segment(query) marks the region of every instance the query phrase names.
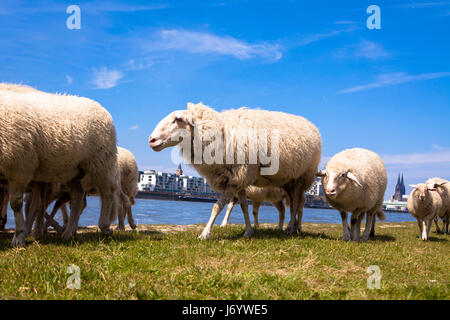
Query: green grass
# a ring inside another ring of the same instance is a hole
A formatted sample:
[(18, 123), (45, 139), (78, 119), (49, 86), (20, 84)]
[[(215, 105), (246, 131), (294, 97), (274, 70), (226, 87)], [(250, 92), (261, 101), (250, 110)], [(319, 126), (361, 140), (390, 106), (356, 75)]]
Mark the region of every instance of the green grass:
[[(273, 229), (275, 225), (257, 230), (251, 240), (241, 238), (244, 228), (241, 224), (222, 228), (215, 226), (210, 241), (201, 241), (197, 239), (202, 226), (179, 227), (184, 231), (163, 232), (171, 226), (142, 226), (142, 230), (137, 233), (116, 231), (112, 237), (104, 238), (94, 230), (83, 231), (73, 241), (64, 243), (54, 233), (37, 240), (28, 237), (26, 247), (18, 249), (9, 248), (12, 234), (0, 234), (0, 298), (5, 299), (449, 299), (450, 295), (450, 236), (432, 233), (430, 241), (424, 242), (418, 239), (418, 228), (416, 223), (378, 223), (376, 238), (366, 243), (345, 242), (341, 240), (341, 225), (304, 223), (304, 233), (298, 236), (288, 236)], [(67, 267), (72, 264), (79, 266), (81, 271), (81, 289), (66, 289)], [(381, 289), (367, 289), (367, 268), (371, 265), (377, 265), (381, 270)]]

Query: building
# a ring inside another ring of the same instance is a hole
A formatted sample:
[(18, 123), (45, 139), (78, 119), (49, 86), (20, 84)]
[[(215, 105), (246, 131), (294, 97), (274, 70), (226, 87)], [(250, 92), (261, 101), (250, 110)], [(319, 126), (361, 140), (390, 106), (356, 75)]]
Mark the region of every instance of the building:
[(324, 196), (324, 191), (322, 183), (322, 178), (318, 177), (316, 177), (311, 187), (306, 193), (308, 195), (312, 196), (316, 196), (320, 197)]
[(397, 201), (403, 201), (403, 197), (404, 197), (406, 193), (405, 188), (403, 174), (402, 174), (400, 179), (400, 174), (399, 173), (397, 183), (395, 188), (395, 192), (392, 198)]
[(162, 172), (151, 170), (142, 172), (139, 177), (138, 188), (139, 191), (173, 192), (182, 192), (196, 194), (212, 194), (214, 193), (204, 179), (200, 177), (190, 176), (183, 175), (183, 172), (180, 164), (175, 174)]

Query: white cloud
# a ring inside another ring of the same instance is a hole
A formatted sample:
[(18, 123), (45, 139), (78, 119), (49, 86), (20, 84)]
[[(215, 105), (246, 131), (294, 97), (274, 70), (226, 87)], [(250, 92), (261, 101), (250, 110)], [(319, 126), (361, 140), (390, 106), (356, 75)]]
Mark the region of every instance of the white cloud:
[(178, 30), (174, 29), (170, 30), (163, 29), (156, 33), (156, 41), (149, 44), (148, 49), (152, 51), (175, 50), (184, 51), (192, 53), (213, 54), (229, 56), (242, 60), (246, 60), (254, 58), (260, 58), (272, 61), (279, 60), (282, 56), (279, 46), (265, 43), (253, 44), (227, 36), (219, 36), (209, 33), (184, 30)]
[(130, 127), (130, 128), (128, 129), (133, 131), (138, 129), (139, 128), (138, 125), (134, 125)]
[(144, 70), (149, 68), (153, 65), (153, 61), (148, 60), (148, 59), (141, 61), (137, 61), (134, 59), (130, 59), (126, 64), (125, 66), (127, 70), (133, 71)]
[(364, 40), (359, 43), (342, 48), (335, 51), (334, 55), (339, 58), (360, 58), (375, 59), (389, 56), (389, 54), (384, 48), (381, 44), (371, 41)]
[(312, 34), (313, 35), (308, 35), (295, 42), (294, 41), (294, 46), (305, 46), (323, 39), (330, 38), (338, 35), (356, 30), (354, 27), (347, 27), (349, 28), (329, 31), (331, 32)]
[(92, 82), (96, 87), (98, 89), (108, 89), (116, 86), (117, 85), (119, 81), (123, 76), (122, 72), (121, 72), (117, 70), (109, 70), (105, 67), (104, 67), (99, 70), (94, 70), (94, 78)]
[(402, 164), (406, 165), (417, 164), (431, 164), (446, 163), (450, 163), (450, 151), (444, 148), (438, 149), (435, 148), (436, 151), (434, 151), (423, 153), (398, 154), (396, 155), (387, 155), (381, 156), (385, 164)]
[(445, 72), (427, 73), (415, 75), (409, 75), (403, 72), (399, 72), (397, 73), (392, 73), (382, 74), (378, 76), (376, 81), (372, 83), (364, 85), (355, 86), (350, 88), (339, 91), (338, 93), (350, 93), (368, 90), (371, 89), (389, 86), (416, 81), (425, 80), (436, 79), (450, 76), (450, 72)]

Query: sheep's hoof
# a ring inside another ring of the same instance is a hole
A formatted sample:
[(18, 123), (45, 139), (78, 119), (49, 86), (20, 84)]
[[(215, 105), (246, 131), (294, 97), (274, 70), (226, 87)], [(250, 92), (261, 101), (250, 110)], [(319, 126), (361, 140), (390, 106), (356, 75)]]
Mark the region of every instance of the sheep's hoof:
[(118, 226), (116, 230), (123, 231), (125, 231), (125, 227), (123, 226)]
[(67, 228), (62, 234), (61, 236), (64, 241), (67, 241), (71, 239), (73, 235), (72, 231), (71, 233)]
[(228, 225), (226, 224), (221, 224), (220, 227), (226, 227)]
[(198, 239), (202, 240), (206, 240), (210, 238), (210, 235), (208, 233), (202, 232), (202, 234), (198, 236)]
[(350, 234), (344, 234), (342, 240), (345, 241), (350, 241), (351, 239)]
[(133, 230), (137, 229), (136, 228), (136, 224), (130, 224), (130, 228)]
[(26, 246), (25, 245), (25, 242), (23, 238), (22, 240), (20, 236), (18, 236), (14, 235), (13, 240), (12, 238), (11, 246), (15, 248), (22, 247)]
[(297, 230), (297, 227), (293, 225), (288, 225), (285, 231), (286, 234), (296, 234)]
[(244, 233), (243, 237), (246, 238), (250, 238), (254, 233), (253, 229), (247, 229)]
[(105, 236), (111, 236), (113, 234), (113, 230), (109, 228), (107, 229), (101, 229), (101, 233)]

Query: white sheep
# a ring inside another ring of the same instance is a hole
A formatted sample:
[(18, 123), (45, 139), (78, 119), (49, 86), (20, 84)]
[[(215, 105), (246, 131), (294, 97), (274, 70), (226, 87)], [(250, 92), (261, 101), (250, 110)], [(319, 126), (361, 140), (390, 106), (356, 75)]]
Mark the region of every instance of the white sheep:
[(137, 185), (139, 173), (135, 157), (130, 151), (124, 148), (118, 147), (118, 166), (120, 174), (120, 178), (121, 196), (120, 195), (121, 203), (119, 213), (118, 229), (123, 230), (125, 229), (124, 225), (125, 215), (127, 215), (128, 222), (131, 228), (134, 229), (136, 228), (132, 213), (132, 207), (135, 203), (135, 197), (137, 193)]
[[(252, 211), (254, 218), (254, 226), (255, 228), (259, 226), (258, 216), (259, 208), (262, 202), (266, 201), (271, 202), (274, 207), (278, 210), (279, 216), (279, 220), (278, 229), (282, 230), (284, 222), (285, 214), (285, 206), (283, 201), (286, 196), (285, 192), (280, 188), (273, 188), (269, 187), (263, 188), (252, 186), (250, 186), (245, 189), (247, 199), (252, 200)], [(235, 197), (230, 202), (227, 207), (226, 214), (220, 226), (227, 226), (231, 212), (234, 206), (239, 200)]]
[[(211, 229), (217, 216), (228, 202), (236, 195), (239, 200), (243, 211), (246, 229), (243, 237), (250, 237), (253, 233), (249, 217), (245, 189), (252, 184), (259, 187), (280, 187), (286, 192), (290, 205), (291, 218), (285, 233), (295, 233), (301, 230), (301, 222), (305, 197), (304, 192), (312, 185), (321, 155), (321, 137), (316, 127), (303, 117), (275, 111), (255, 110), (243, 108), (218, 112), (205, 105), (188, 103), (187, 110), (174, 111), (159, 122), (149, 138), (150, 147), (155, 151), (160, 151), (168, 147), (179, 145), (183, 151), (183, 156), (211, 186), (215, 190), (223, 194), (213, 207), (210, 219), (199, 238), (206, 239), (210, 237)], [(262, 150), (268, 150), (269, 144), (271, 158), (267, 162), (261, 154)], [(184, 142), (180, 145), (180, 134)], [(184, 152), (190, 148), (194, 152)], [(259, 156), (255, 155), (259, 151)]]
[[(350, 240), (360, 241), (360, 225), (365, 213), (367, 213), (365, 229), (362, 240), (367, 241), (371, 232), (372, 227), (375, 222), (375, 215), (381, 220), (385, 220), (385, 216), (382, 210), (382, 205), (387, 183), (387, 176), (384, 164), (380, 157), (375, 152), (360, 148), (354, 148), (345, 150), (337, 154), (330, 159), (324, 170), (320, 171), (317, 175), (323, 178), (323, 184), (325, 191), (325, 196), (330, 205), (339, 211), (341, 215), (343, 227), (343, 240), (347, 241)], [(351, 229), (349, 229), (347, 219), (347, 212), (351, 212)]]
[[(425, 183), (429, 188), (435, 188), (441, 197), (442, 201), (442, 209), (439, 213), (439, 215), (435, 217), (434, 221), (436, 226), (436, 233), (449, 233), (450, 206), (450, 182), (446, 180), (441, 178), (436, 177), (428, 179)], [(443, 228), (441, 232), (438, 223), (438, 217), (443, 220)]]
[(411, 215), (417, 219), (420, 231), (420, 236), (422, 240), (428, 240), (429, 234), (433, 220), (437, 216), (442, 209), (442, 200), (439, 194), (435, 188), (430, 188), (425, 184), (419, 184), (417, 185), (410, 185), (413, 189), (410, 194), (408, 198), (408, 210)]
[[(124, 223), (125, 215), (127, 215), (129, 224), (132, 229), (136, 228), (132, 214), (132, 207), (135, 203), (135, 198), (137, 191), (138, 169), (134, 155), (128, 150), (121, 147), (117, 147), (117, 164), (119, 173), (116, 177), (116, 182), (118, 186), (116, 189), (120, 203), (119, 204), (119, 212), (118, 217), (119, 221), (118, 228), (120, 230), (125, 230)], [(67, 212), (65, 206), (70, 200), (70, 194), (67, 186), (54, 184), (52, 188), (51, 196), (47, 196), (48, 201), (46, 207), (53, 201), (56, 200), (55, 204), (44, 228), (46, 230), (52, 223), (52, 219), (60, 208), (63, 214), (64, 223), (63, 230), (65, 228), (67, 217)], [(81, 184), (84, 192), (90, 195), (98, 195), (98, 191), (93, 182), (92, 177), (86, 176), (82, 179)], [(86, 199), (84, 199), (83, 211), (86, 206)]]
[(12, 241), (13, 246), (24, 246), (24, 239), (28, 235), (22, 211), (23, 194), (30, 182), (35, 181), (47, 183), (58, 182), (68, 184), (71, 192), (71, 213), (68, 225), (63, 234), (63, 239), (69, 239), (76, 231), (82, 207), (83, 195), (80, 180), (84, 175), (91, 175), (100, 191), (102, 203), (99, 226), (103, 233), (111, 234), (110, 225), (117, 215), (117, 200), (114, 180), (117, 169), (116, 131), (110, 114), (98, 103), (90, 99), (68, 95), (58, 95), (47, 93), (25, 86), (9, 84), (1, 84), (0, 89), (0, 152), (2, 156), (0, 162), (0, 178), (8, 181), (10, 204), (15, 216), (15, 234)]

